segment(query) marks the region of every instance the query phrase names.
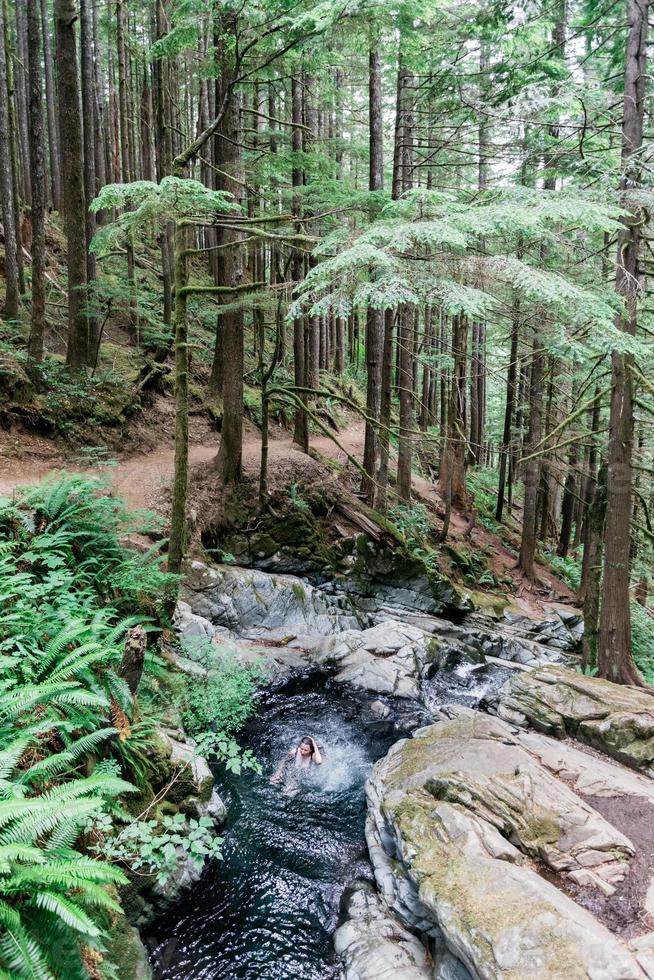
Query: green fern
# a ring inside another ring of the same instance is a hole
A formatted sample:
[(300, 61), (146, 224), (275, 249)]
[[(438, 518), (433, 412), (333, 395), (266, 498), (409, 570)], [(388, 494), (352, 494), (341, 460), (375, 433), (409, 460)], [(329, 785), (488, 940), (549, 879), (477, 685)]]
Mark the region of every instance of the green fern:
[[(133, 723), (122, 741), (111, 717), (118, 708), (131, 718), (133, 696), (118, 673), (127, 629), (138, 623), (154, 629), (141, 610), (155, 608), (160, 587), (176, 581), (160, 571), (155, 558), (149, 563), (126, 552), (118, 540), (130, 523), (121, 504), (108, 497), (101, 482), (71, 477), (19, 493), (15, 501), (0, 501), (0, 843), (0, 977), (88, 978), (82, 947), (102, 948), (103, 916), (121, 911), (112, 891), (126, 880), (120, 870), (88, 853), (88, 828), (121, 808), (121, 801), (135, 788), (121, 773), (145, 779), (154, 722), (140, 719)], [(90, 776), (88, 764), (104, 753)]]

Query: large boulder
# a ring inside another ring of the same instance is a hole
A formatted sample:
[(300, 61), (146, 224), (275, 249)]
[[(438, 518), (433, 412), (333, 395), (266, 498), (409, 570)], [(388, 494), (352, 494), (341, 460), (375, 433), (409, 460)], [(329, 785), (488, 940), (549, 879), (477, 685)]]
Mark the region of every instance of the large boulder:
[[(430, 794), (435, 798), (465, 807), (467, 811), (494, 827), (523, 853), (579, 883), (593, 884), (608, 893), (625, 876), (634, 848), (630, 841), (529, 754), (512, 736), (507, 726), (495, 718), (462, 707), (451, 707), (453, 718), (420, 731), (404, 748), (401, 757), (403, 779), (408, 769), (412, 771), (411, 783), (402, 785), (428, 785)], [(389, 768), (388, 782), (393, 770)]]
[(547, 666), (531, 672), (512, 676), (502, 690), (498, 712), (500, 717), (519, 725), (530, 725), (543, 732), (558, 737), (570, 734), (628, 765), (654, 777), (654, 698), (647, 692), (585, 675), (557, 666)]
[(342, 963), (342, 980), (432, 980), (431, 959), (425, 947), (415, 935), (407, 930), (391, 912), (377, 893), (369, 884), (361, 883), (350, 891), (344, 902), (347, 919), (334, 933), (334, 947)]
[(473, 605), (468, 594), (461, 592), (443, 572), (434, 569), (419, 558), (404, 553), (403, 549), (361, 535), (356, 539), (350, 575), (341, 583), (342, 587), (361, 600), (372, 597), (377, 607), (383, 605), (395, 610), (399, 609), (435, 615), (443, 614), (457, 617), (472, 610)]
[(577, 644), (577, 639), (569, 631), (567, 643), (555, 647), (546, 642), (550, 626), (555, 631), (565, 628), (560, 620), (552, 621), (536, 621), (506, 613), (503, 619), (497, 621), (476, 612), (468, 616), (459, 624), (427, 614), (409, 614), (402, 617), (405, 621), (439, 637), (445, 649), (457, 650), (471, 658), (483, 659), (490, 656), (525, 667), (537, 667), (555, 663), (566, 665), (578, 662), (571, 652)]
[[(366, 838), (384, 902), (412, 928), (448, 948), (474, 978), (521, 980), (525, 978), (589, 978), (619, 980), (645, 977), (634, 954), (598, 920), (552, 883), (560, 873), (581, 878), (580, 885), (612, 889), (626, 869), (633, 850), (631, 842), (546, 769), (514, 736), (509, 727), (495, 719), (461, 708), (448, 712), (454, 716), (418, 732), (414, 739), (398, 742), (375, 767), (367, 788), (369, 809)], [(551, 868), (551, 881), (537, 873), (543, 862)]]
[(232, 658), (256, 672), (269, 688), (285, 684), (295, 676), (301, 675), (311, 664), (304, 649), (297, 645), (291, 646), (286, 644), (295, 642), (295, 634), (289, 634), (279, 642), (272, 644), (238, 637), (235, 632), (224, 627), (216, 626), (203, 617), (193, 613), (188, 603), (180, 600), (177, 604), (173, 620), (180, 642), (179, 646), (170, 646), (169, 653), (178, 668), (189, 675), (203, 678), (224, 668), (226, 659)]
[(268, 636), (273, 633), (276, 639), (289, 639), (298, 635), (325, 635), (359, 627), (363, 624), (346, 597), (328, 595), (295, 576), (270, 574), (256, 570), (227, 565), (207, 566), (194, 560), (190, 567), (184, 587), (184, 598), (193, 614), (209, 621), (212, 625), (252, 636)]
[(434, 647), (432, 637), (415, 627), (390, 619), (384, 623), (365, 630), (351, 630), (326, 638), (312, 647), (308, 652), (312, 661), (320, 665), (337, 666), (336, 681), (373, 692), (405, 698), (419, 699), (421, 678), (433, 654)]
[[(348, 601), (342, 597), (329, 596), (296, 578), (227, 566), (211, 568), (195, 563), (186, 591), (187, 601), (180, 601), (176, 607), (175, 624), (182, 643), (183, 652), (174, 654), (178, 665), (191, 673), (219, 665), (220, 658), (229, 652), (243, 663), (257, 663), (267, 669), (268, 680), (282, 682), (310, 666), (336, 667), (336, 681), (374, 693), (416, 699), (420, 697), (421, 680), (439, 648), (433, 637), (416, 627), (391, 619), (363, 630), (360, 621), (347, 611)], [(264, 647), (254, 639), (258, 637), (269, 644)]]
[[(214, 786), (214, 778), (207, 760), (198, 753), (195, 741), (181, 731), (167, 731), (161, 730), (155, 743), (157, 753), (167, 764), (170, 777), (162, 804), (167, 812), (178, 811), (193, 819), (208, 818), (213, 822), (217, 832), (218, 826), (224, 822), (227, 812), (226, 806)], [(179, 844), (176, 848), (176, 863), (165, 882), (156, 882), (151, 889), (158, 905), (171, 903), (184, 891), (188, 889), (199, 880), (202, 872), (202, 864), (198, 862)], [(182, 831), (189, 826), (186, 822), (182, 827)]]
[(137, 928), (131, 925), (124, 916), (119, 916), (110, 925), (107, 931), (107, 948), (106, 953), (107, 959), (118, 968), (118, 976), (123, 980), (152, 980), (153, 974), (149, 961), (148, 953)]

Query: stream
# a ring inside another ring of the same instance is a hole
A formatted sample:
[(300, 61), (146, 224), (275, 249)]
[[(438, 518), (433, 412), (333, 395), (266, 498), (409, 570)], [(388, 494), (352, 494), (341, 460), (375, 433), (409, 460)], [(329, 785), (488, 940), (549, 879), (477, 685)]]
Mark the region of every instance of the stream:
[[(155, 921), (147, 935), (155, 980), (329, 980), (339, 975), (330, 940), (339, 920), (339, 904), (344, 888), (356, 878), (372, 877), (364, 834), (366, 806), (364, 785), (373, 763), (412, 728), (428, 722), (430, 711), (448, 700), (476, 706), (485, 693), (503, 682), (505, 670), (496, 667), (482, 679), (463, 667), (440, 672), (423, 686), (424, 710), (414, 702), (385, 700), (393, 706), (393, 723), (375, 721), (366, 705), (374, 698), (362, 698), (320, 673), (261, 695), (258, 712), (243, 732), (241, 742), (253, 749), (264, 771), (235, 777), (218, 770), (215, 783), (228, 808), (228, 822), (224, 831), (223, 860), (210, 862), (198, 883)], [(284, 756), (306, 733), (315, 737), (324, 755), (324, 764), (293, 776), (284, 785), (271, 785), (269, 779)]]
[[(255, 750), (264, 772), (237, 777), (218, 772), (216, 787), (228, 806), (229, 817), (224, 836), (223, 859), (208, 866), (198, 884), (155, 922), (156, 944), (151, 947), (156, 978), (222, 978), (226, 980), (321, 980), (337, 976), (331, 946), (331, 935), (337, 923), (340, 897), (345, 885), (355, 877), (370, 876), (364, 835), (365, 805), (364, 784), (373, 762), (401, 735), (386, 728), (383, 735), (360, 722), (360, 703), (328, 679), (317, 691), (315, 677), (263, 697), (257, 717), (249, 724), (242, 741)], [(324, 754), (323, 766), (291, 774), (283, 785), (270, 785), (269, 778), (285, 754), (305, 733), (314, 736)]]

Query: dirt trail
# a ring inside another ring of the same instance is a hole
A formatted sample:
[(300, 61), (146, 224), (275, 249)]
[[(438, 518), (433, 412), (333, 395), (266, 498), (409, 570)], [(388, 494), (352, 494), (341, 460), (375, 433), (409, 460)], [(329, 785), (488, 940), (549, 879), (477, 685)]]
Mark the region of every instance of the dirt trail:
[[(34, 485), (49, 476), (65, 471), (106, 478), (114, 490), (133, 508), (156, 509), (163, 490), (170, 486), (173, 474), (174, 450), (172, 442), (141, 454), (129, 455), (110, 459), (113, 465), (89, 466), (76, 454), (65, 455), (47, 439), (22, 433), (19, 437), (0, 433), (0, 495), (9, 496), (18, 485)], [(490, 563), (495, 573), (514, 581), (514, 603), (527, 615), (540, 618), (554, 606), (574, 605), (574, 596), (549, 570), (539, 565), (538, 574), (546, 589), (535, 588), (515, 570), (515, 557), (499, 539), (481, 525), (476, 525), (465, 539), (469, 521), (465, 515), (453, 510), (450, 527), (450, 543), (473, 549), (482, 548), (490, 553)], [(311, 448), (321, 454), (355, 471), (346, 454), (361, 460), (364, 438), (364, 423), (358, 422), (348, 426), (336, 435), (342, 450), (327, 436), (312, 437)], [(290, 483), (294, 473), (300, 473), (308, 458), (298, 450), (287, 433), (277, 431), (269, 446), (270, 459), (287, 471)], [(219, 444), (219, 434), (210, 434), (190, 446), (190, 466), (210, 463), (216, 455)], [(260, 433), (249, 428), (244, 434), (243, 463), (245, 471), (255, 476), (259, 473)], [(413, 486), (417, 496), (432, 508), (442, 508), (442, 502), (436, 486), (422, 477), (414, 475)]]
[[(172, 481), (174, 462), (174, 446), (170, 444), (145, 453), (113, 458), (109, 456), (105, 465), (87, 465), (77, 454), (64, 455), (46, 439), (21, 435), (20, 439), (0, 444), (0, 495), (9, 496), (15, 488), (22, 485), (35, 485), (49, 476), (67, 472), (107, 478), (113, 488), (133, 508), (153, 507), (162, 489), (169, 487)], [(258, 474), (261, 443), (260, 434), (256, 430), (244, 432), (243, 464), (248, 473)], [(191, 466), (211, 462), (218, 450), (220, 437), (216, 436), (190, 446), (189, 461)], [(337, 437), (350, 455), (360, 456), (363, 448), (364, 424), (355, 424), (341, 432)], [(269, 453), (271, 460), (289, 456), (289, 462), (304, 458), (288, 435), (270, 441)], [(328, 437), (315, 437), (311, 443), (313, 449), (342, 463), (347, 458)]]
[[(171, 448), (161, 448), (147, 454), (118, 458), (113, 465), (92, 466), (86, 465), (74, 456), (66, 457), (53, 452), (51, 456), (31, 455), (18, 459), (7, 459), (0, 456), (0, 495), (8, 495), (19, 485), (36, 485), (49, 476), (63, 472), (76, 473), (108, 479), (113, 489), (124, 498), (131, 508), (149, 508), (153, 506), (161, 490), (171, 484), (175, 449)], [(216, 454), (218, 442), (214, 445), (193, 445), (190, 451), (190, 464), (209, 462)]]

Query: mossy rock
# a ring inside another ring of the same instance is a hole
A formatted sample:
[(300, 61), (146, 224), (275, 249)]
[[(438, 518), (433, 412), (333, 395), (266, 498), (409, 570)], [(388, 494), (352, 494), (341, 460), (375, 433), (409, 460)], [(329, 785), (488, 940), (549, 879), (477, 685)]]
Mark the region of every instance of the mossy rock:
[(0, 359), (0, 398), (5, 406), (9, 405), (26, 406), (32, 403), (36, 394), (34, 385), (23, 366), (18, 360), (8, 355), (3, 355)]
[(489, 592), (479, 591), (469, 591), (468, 595), (475, 608), (482, 613), (487, 615), (495, 619), (501, 619), (504, 615), (506, 611), (511, 609), (513, 605), (513, 601), (511, 597), (507, 595)]
[(155, 734), (151, 740), (148, 755), (148, 765), (151, 775), (150, 779), (153, 785), (157, 787), (166, 785), (170, 780), (173, 774), (175, 768), (171, 760), (172, 753), (171, 748), (167, 741), (160, 736)]
[(147, 952), (137, 929), (128, 922), (123, 915), (117, 919), (108, 932), (109, 940), (105, 957), (116, 966), (120, 980), (151, 980), (152, 974)]

